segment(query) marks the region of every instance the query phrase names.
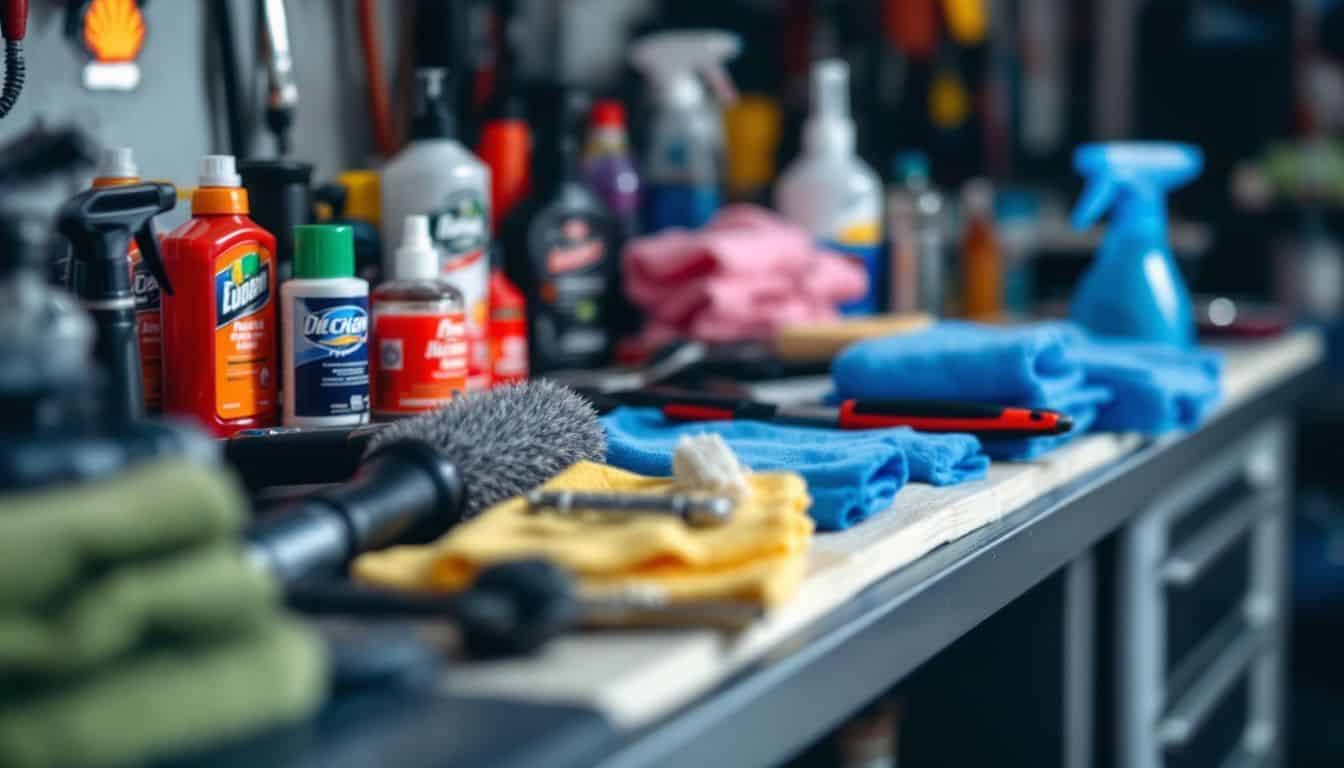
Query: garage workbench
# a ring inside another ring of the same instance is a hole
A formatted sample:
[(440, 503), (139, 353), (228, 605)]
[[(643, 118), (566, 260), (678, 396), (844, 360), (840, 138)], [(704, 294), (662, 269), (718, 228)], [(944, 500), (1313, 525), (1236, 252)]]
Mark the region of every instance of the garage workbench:
[[(1250, 714), (1235, 759), (1273, 764), (1282, 740), (1283, 613), (1294, 409), (1323, 357), (1318, 336), (1300, 331), (1272, 341), (1226, 346), (1225, 399), (1212, 419), (1194, 433), (1150, 442), (1128, 435), (1087, 435), (1035, 462), (994, 464), (986, 479), (943, 490), (913, 483), (898, 495), (894, 508), (846, 532), (816, 536), (809, 575), (796, 598), (738, 637), (729, 639), (708, 631), (641, 631), (590, 633), (561, 638), (535, 658), (454, 666), (420, 689), (342, 695), (310, 726), (277, 733), (213, 756), (222, 764), (539, 766), (768, 765), (787, 759), (1047, 577), (1063, 572), (1060, 738), (1057, 765), (1090, 765), (1095, 738), (1116, 741), (1118, 766), (1156, 766), (1195, 735), (1213, 707), (1245, 678)], [(1196, 586), (1212, 562), (1249, 540), (1249, 586), (1228, 614), (1185, 639), (1169, 642), (1167, 599)], [(1113, 563), (1116, 605), (1114, 724), (1093, 722), (1098, 664), (1096, 619), (1097, 569), (1094, 547), (1114, 533), (1118, 542)]]

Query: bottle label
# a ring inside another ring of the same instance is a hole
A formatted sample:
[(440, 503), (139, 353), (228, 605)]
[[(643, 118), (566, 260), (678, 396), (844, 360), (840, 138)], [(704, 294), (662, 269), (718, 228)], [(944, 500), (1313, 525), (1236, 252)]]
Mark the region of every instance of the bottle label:
[(273, 413), (275, 406), (276, 374), (274, 361), (275, 347), (273, 336), (274, 311), (272, 300), (273, 259), (271, 253), (257, 242), (246, 242), (230, 248), (216, 259), (214, 285), (215, 335), (214, 339), (216, 411), (219, 418), (227, 420)]
[(604, 320), (608, 290), (606, 241), (603, 235), (602, 222), (593, 215), (566, 215), (550, 226), (545, 227), (536, 235), (544, 261), (545, 282), (540, 286), (534, 342), (553, 362), (602, 354), (608, 345), (608, 336)]
[(290, 330), (294, 364), (294, 413), (301, 417), (345, 416), (365, 413), (368, 409), (369, 375), (368, 334), (368, 305), (366, 296), (344, 297), (295, 297), (292, 314), (294, 327)]
[(685, 183), (660, 183), (649, 187), (644, 197), (646, 228), (650, 233), (671, 227), (698, 228), (709, 222), (720, 205), (720, 195), (716, 185)]
[(147, 413), (156, 414), (162, 412), (162, 331), (160, 311), (160, 291), (156, 280), (141, 256), (139, 248), (132, 243), (130, 250), (132, 289), (135, 303), (136, 325), (139, 346), (144, 397)]
[(868, 278), (868, 288), (863, 296), (840, 307), (842, 313), (856, 315), (872, 314), (878, 311), (878, 289), (884, 277), (878, 206), (854, 200), (837, 218), (837, 226), (832, 229), (833, 235), (822, 242), (823, 246), (849, 258), (862, 267)]
[(375, 311), (373, 336), (377, 350), (374, 363), (374, 410), (381, 414), (413, 414), (439, 408), (466, 389), (468, 346), (464, 313), (392, 314)]
[(471, 390), (486, 389), (490, 384), (490, 372), (488, 338), (488, 311), (489, 261), (487, 257), (489, 224), (488, 201), (480, 190), (465, 188), (450, 193), (439, 207), (430, 212), (431, 228), (436, 245), (439, 250), (441, 275), (463, 295), (466, 311), (468, 346), (468, 377)]
[(490, 332), (491, 365), (493, 384), (501, 384), (519, 382), (528, 379), (529, 369), (526, 321), (525, 313), (520, 310), (501, 312), (495, 310), (491, 321)]

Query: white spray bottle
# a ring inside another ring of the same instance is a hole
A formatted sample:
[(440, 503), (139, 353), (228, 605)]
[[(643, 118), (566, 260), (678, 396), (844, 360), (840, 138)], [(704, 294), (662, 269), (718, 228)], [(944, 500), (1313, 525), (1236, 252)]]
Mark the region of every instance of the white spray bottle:
[(783, 173), (776, 192), (777, 206), (783, 215), (811, 232), (823, 245), (843, 253), (862, 263), (869, 277), (869, 288), (865, 296), (840, 308), (847, 314), (871, 314), (877, 310), (876, 290), (883, 278), (881, 243), (882, 186), (879, 177), (855, 152), (856, 133), (849, 107), (849, 69), (842, 60), (827, 60), (815, 63), (812, 72), (812, 112), (804, 125), (803, 152)]
[[(652, 82), (655, 113), (650, 123), (643, 175), (647, 183), (643, 201), (645, 229), (651, 232), (674, 226), (692, 228), (705, 224), (719, 208), (723, 166), (723, 135), (721, 107), (737, 98), (723, 64), (737, 55), (741, 45), (735, 34), (714, 30), (662, 32), (639, 39), (632, 47), (631, 62)], [(719, 104), (709, 100), (700, 78), (705, 78), (716, 93)]]

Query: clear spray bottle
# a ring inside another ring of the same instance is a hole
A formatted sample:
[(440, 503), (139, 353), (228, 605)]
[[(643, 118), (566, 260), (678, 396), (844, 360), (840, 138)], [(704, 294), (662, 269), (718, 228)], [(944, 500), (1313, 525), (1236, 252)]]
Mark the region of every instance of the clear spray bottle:
[[(643, 173), (646, 184), (643, 200), (646, 231), (654, 232), (670, 227), (696, 228), (706, 223), (718, 209), (724, 167), (723, 156), (724, 139), (720, 105), (733, 102), (736, 97), (723, 63), (739, 54), (740, 40), (730, 33), (712, 30), (662, 32), (639, 39), (632, 48), (631, 61), (652, 83), (654, 112), (651, 118)], [(709, 100), (700, 78), (708, 80), (720, 103)]]

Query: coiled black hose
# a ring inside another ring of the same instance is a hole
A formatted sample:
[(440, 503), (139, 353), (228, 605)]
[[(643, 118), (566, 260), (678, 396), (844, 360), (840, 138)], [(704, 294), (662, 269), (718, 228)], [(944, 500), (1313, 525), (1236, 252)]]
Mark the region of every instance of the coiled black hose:
[(15, 40), (6, 40), (4, 57), (5, 61), (5, 74), (3, 86), (0, 90), (0, 118), (4, 117), (11, 111), (18, 99), (23, 88), (26, 77), (26, 67), (23, 52), (22, 42)]

